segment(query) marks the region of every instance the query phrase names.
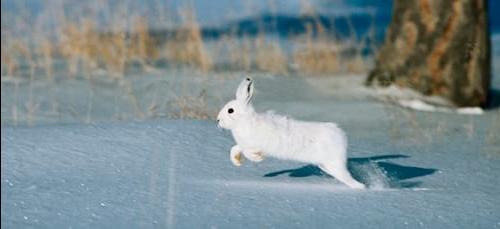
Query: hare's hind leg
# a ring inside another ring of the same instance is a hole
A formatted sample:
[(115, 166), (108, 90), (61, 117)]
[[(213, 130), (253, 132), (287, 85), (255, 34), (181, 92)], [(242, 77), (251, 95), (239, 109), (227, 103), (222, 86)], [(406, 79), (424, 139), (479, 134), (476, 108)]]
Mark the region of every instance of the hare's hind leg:
[(364, 189), (365, 185), (357, 181), (352, 177), (345, 164), (346, 163), (324, 163), (319, 165), (320, 169), (332, 176), (338, 180), (352, 188), (359, 189)]
[(263, 153), (259, 150), (247, 150), (249, 151), (244, 151), (243, 154), (245, 157), (251, 161), (256, 162), (261, 162), (264, 158), (264, 157)]

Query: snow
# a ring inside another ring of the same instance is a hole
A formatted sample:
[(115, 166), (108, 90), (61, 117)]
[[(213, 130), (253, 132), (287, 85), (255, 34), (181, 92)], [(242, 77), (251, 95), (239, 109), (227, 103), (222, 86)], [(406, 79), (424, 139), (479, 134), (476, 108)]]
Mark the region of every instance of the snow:
[[(369, 228), (376, 224), (384, 228), (457, 228), (500, 228), (500, 201), (497, 197), (500, 190), (500, 114), (498, 109), (485, 110), (483, 115), (460, 115), (453, 112), (421, 112), (402, 108), (397, 104), (378, 101), (381, 92), (363, 87), (364, 75), (344, 75), (325, 77), (278, 76), (252, 73), (255, 83), (254, 105), (259, 112), (271, 109), (300, 120), (337, 122), (346, 132), (349, 139), (350, 169), (354, 177), (369, 185), (370, 189), (365, 191), (351, 190), (311, 165), (268, 158), (257, 164), (244, 160), (242, 167), (233, 167), (229, 159), (229, 149), (234, 143), (229, 133), (218, 129), (213, 121), (167, 120), (162, 116), (141, 121), (117, 121), (111, 118), (116, 110), (131, 113), (125, 102), (112, 96), (114, 88), (99, 79), (95, 85), (94, 106), (90, 113), (92, 123), (86, 124), (70, 114), (87, 114), (87, 88), (84, 80), (58, 81), (53, 92), (60, 100), (61, 107), (75, 107), (74, 113), (62, 112), (59, 118), (50, 115), (50, 103), (42, 101), (34, 126), (14, 125), (3, 115), (9, 115), (15, 89), (11, 84), (4, 84), (2, 90), (2, 118), (6, 119), (1, 131), (1, 226), (8, 228), (30, 227), (43, 228), (253, 228)], [(220, 107), (233, 96), (236, 86), (247, 73), (237, 72), (202, 75), (190, 72), (167, 71), (162, 78), (151, 75), (133, 75), (128, 78), (137, 93), (139, 104), (144, 107), (155, 95), (158, 101), (167, 101), (184, 88), (196, 95), (203, 89), (209, 93), (208, 105), (212, 108)], [(386, 94), (389, 99), (420, 99), (408, 91), (396, 95), (390, 91)], [(42, 82), (34, 82), (33, 88), (39, 96), (49, 92)], [(21, 82), (18, 89), (20, 97), (28, 95), (29, 83)], [(162, 104), (161, 113), (168, 113), (172, 107)]]
[[(234, 144), (228, 132), (218, 129), (213, 121), (173, 120), (156, 120), (133, 122), (38, 126), (32, 127), (2, 127), (1, 180), (1, 226), (8, 228), (30, 227), (43, 228), (214, 228), (319, 228), (332, 227), (366, 228), (375, 225), (386, 228), (441, 228), (445, 227), (476, 228), (498, 228), (500, 207), (499, 190), (500, 155), (498, 141), (488, 142), (489, 120), (493, 113), (466, 118), (461, 115), (433, 113), (415, 113), (416, 118), (422, 125), (417, 129), (401, 124), (399, 136), (391, 136), (390, 116), (379, 116), (387, 109), (372, 103), (372, 112), (336, 119), (348, 133), (350, 144), (350, 169), (354, 176), (370, 186), (370, 190), (360, 191), (350, 189), (324, 174), (315, 166), (268, 158), (257, 164), (244, 160), (242, 167), (233, 167), (229, 159), (229, 149)], [(347, 111), (361, 105), (368, 106), (366, 100), (331, 106), (337, 110)], [(460, 123), (473, 124), (474, 132), (470, 133)], [(434, 122), (444, 123), (442, 129), (434, 129)]]
[(436, 112), (456, 112), (457, 114), (474, 115), (480, 115), (484, 113), (483, 109), (479, 107), (469, 107), (457, 108), (441, 107), (429, 104), (417, 99), (413, 99), (409, 100), (401, 99), (403, 100), (399, 100), (399, 104), (404, 107), (412, 109), (419, 111)]
[(470, 114), (474, 115), (483, 114), (484, 112), (484, 110), (478, 107), (465, 107), (463, 108), (458, 108), (456, 111), (457, 113), (462, 114)]
[[(486, 113), (481, 107), (457, 107), (448, 101), (438, 96), (426, 96), (419, 92), (409, 88), (402, 88), (396, 85), (392, 85), (388, 87), (379, 87), (375, 86), (372, 91), (367, 89), (359, 91), (363, 94), (370, 96), (375, 99), (383, 102), (401, 106), (412, 110), (419, 111), (430, 112), (453, 113), (467, 115), (480, 115)], [(497, 83), (493, 82), (493, 88), (497, 87)]]
[[(400, 100), (399, 103), (404, 107), (405, 107), (417, 110), (426, 111), (431, 112), (440, 110), (435, 106), (433, 106), (424, 102), (420, 100), (413, 99), (411, 100)], [(441, 110), (444, 111), (448, 111), (446, 110)]]

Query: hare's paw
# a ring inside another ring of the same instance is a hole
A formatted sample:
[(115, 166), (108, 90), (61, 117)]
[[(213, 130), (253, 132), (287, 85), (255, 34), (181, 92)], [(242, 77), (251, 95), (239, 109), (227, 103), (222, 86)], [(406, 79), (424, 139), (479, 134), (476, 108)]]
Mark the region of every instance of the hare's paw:
[(231, 148), (230, 157), (230, 159), (233, 164), (233, 165), (237, 166), (241, 166), (242, 162), (242, 158), (243, 159), (241, 155), (241, 151), (238, 145), (236, 145)]
[(231, 162), (234, 163), (232, 164), (239, 167), (240, 165), (241, 167), (242, 161), (241, 153), (238, 153), (234, 155), (231, 155), (230, 160), (231, 158)]
[(257, 151), (255, 152), (246, 152), (244, 153), (245, 157), (251, 161), (256, 162), (260, 162), (264, 159), (264, 155), (261, 152)]

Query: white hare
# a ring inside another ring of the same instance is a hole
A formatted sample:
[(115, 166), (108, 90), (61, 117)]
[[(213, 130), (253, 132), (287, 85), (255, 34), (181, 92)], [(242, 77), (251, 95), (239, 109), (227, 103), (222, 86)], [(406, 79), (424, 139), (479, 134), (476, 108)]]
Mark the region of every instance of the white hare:
[(252, 79), (246, 78), (240, 84), (236, 92), (236, 99), (227, 103), (218, 114), (217, 121), (220, 127), (231, 130), (233, 137), (237, 144), (231, 148), (230, 157), (233, 164), (237, 166), (241, 166), (241, 154), (251, 161), (260, 162), (267, 156), (315, 164), (324, 171), (352, 188), (364, 189), (365, 185), (353, 179), (347, 168), (347, 158), (346, 154), (347, 142), (345, 134), (335, 123), (298, 121), (284, 116), (277, 115), (271, 112), (263, 113), (256, 113), (251, 103), (250, 104), (254, 88)]

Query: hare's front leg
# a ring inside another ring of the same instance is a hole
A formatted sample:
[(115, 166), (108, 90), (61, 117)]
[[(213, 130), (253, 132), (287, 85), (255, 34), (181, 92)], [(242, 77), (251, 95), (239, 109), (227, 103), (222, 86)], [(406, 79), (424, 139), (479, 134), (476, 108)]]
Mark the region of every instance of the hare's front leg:
[(241, 166), (241, 159), (242, 161), (241, 152), (241, 148), (237, 145), (235, 145), (231, 148), (230, 153), (230, 159), (233, 164), (233, 165), (237, 166)]
[(243, 152), (244, 156), (251, 161), (255, 162), (259, 162), (263, 160), (264, 158), (264, 156), (260, 150), (247, 150)]

